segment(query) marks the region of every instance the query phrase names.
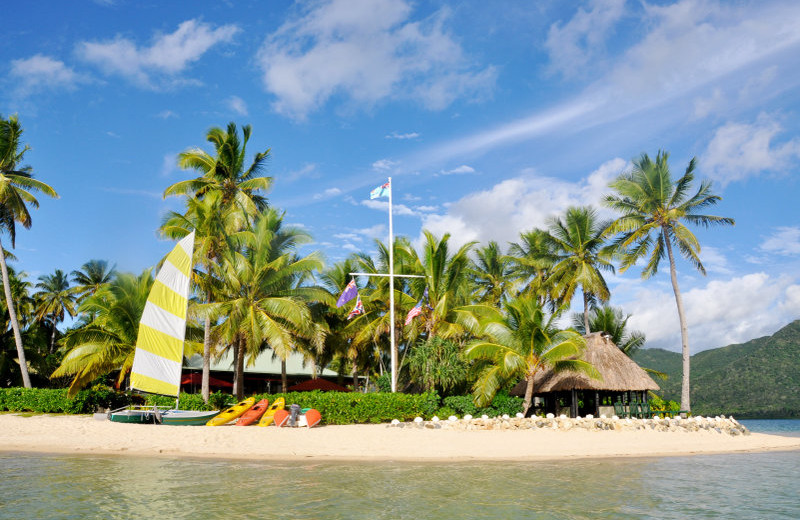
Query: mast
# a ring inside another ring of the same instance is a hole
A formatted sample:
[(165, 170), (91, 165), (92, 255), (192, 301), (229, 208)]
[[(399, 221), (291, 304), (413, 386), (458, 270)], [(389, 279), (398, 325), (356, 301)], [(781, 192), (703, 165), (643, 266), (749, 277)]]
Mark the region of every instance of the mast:
[(388, 177), (389, 187), (389, 269), (390, 291), (390, 333), (391, 355), (391, 391), (396, 393), (397, 379), (397, 354), (395, 334), (395, 312), (394, 289), (393, 234), (392, 207), (393, 200), (392, 177)]

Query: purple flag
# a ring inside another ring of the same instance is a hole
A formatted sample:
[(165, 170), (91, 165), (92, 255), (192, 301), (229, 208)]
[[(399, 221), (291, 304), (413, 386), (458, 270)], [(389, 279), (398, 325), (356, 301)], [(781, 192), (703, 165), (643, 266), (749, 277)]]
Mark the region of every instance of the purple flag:
[(341, 307), (354, 298), (358, 295), (358, 291), (354, 278), (347, 285), (337, 301), (337, 308)]

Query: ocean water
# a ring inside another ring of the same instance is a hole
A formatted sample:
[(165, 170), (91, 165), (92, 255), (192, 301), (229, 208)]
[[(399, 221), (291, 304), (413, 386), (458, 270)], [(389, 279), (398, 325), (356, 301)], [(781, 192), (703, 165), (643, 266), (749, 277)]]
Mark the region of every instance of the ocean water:
[[(0, 453), (0, 519), (87, 518), (109, 519), (192, 518), (229, 518), (421, 519), (438, 518), (590, 519), (799, 519), (800, 511), (800, 452), (773, 452), (767, 453), (506, 463), (430, 463), (254, 462), (100, 456), (43, 455)], [(800, 435), (800, 421), (747, 421), (748, 429), (765, 433)]]

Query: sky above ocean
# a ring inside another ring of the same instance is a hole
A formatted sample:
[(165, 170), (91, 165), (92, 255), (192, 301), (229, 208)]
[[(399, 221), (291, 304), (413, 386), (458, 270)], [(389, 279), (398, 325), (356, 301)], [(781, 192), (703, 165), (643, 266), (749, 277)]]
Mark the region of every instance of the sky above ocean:
[[(358, 0), (295, 2), (172, 2), (99, 0), (76, 2), (12, 2), (4, 7), (4, 41), (0, 48), (0, 115), (18, 114), (31, 148), (26, 157), (37, 177), (57, 189), (60, 200), (41, 199), (30, 230), (18, 230), (14, 266), (34, 279), (57, 269), (72, 271), (90, 259), (108, 259), (122, 270), (138, 272), (157, 263), (172, 246), (156, 233), (165, 212), (182, 209), (179, 198), (162, 199), (164, 187), (195, 175), (176, 166), (176, 154), (192, 147), (204, 147), (207, 129), (233, 122), (253, 125), (249, 153), (271, 149), (267, 174), (275, 177), (269, 203), (286, 211), (286, 222), (304, 227), (315, 239), (304, 251), (322, 250), (332, 263), (355, 251), (374, 252), (374, 239), (388, 240), (387, 199), (370, 200), (369, 191), (393, 177), (395, 232), (418, 242), (422, 230), (452, 235), (452, 243), (495, 240), (503, 246), (572, 205), (599, 204), (610, 182), (643, 152), (669, 151), (672, 173), (679, 177), (692, 157), (698, 157), (698, 178), (709, 178), (723, 201), (708, 212), (737, 219), (735, 227), (696, 230), (708, 274), (704, 278), (683, 260), (677, 265), (695, 352), (767, 335), (800, 316), (800, 228), (797, 167), (800, 162), (800, 3), (793, 1), (711, 1), (645, 2), (620, 0), (523, 2)], [(637, 269), (608, 276), (613, 303), (633, 316), (628, 324), (647, 333), (648, 346), (680, 351), (678, 320), (666, 263), (654, 279), (641, 280)]]

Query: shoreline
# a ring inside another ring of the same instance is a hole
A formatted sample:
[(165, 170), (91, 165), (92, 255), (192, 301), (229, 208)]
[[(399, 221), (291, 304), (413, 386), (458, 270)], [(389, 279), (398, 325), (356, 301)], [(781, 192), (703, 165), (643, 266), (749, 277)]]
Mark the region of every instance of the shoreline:
[(204, 427), (121, 424), (86, 416), (69, 416), (0, 414), (0, 452), (53, 454), (98, 455), (290, 462), (305, 461), (367, 461), (444, 462), (578, 460), (633, 457), (637, 458), (800, 450), (800, 438), (758, 433), (734, 436), (713, 431), (698, 432), (550, 430), (482, 430), (476, 431), (398, 428), (386, 424), (368, 425), (324, 426), (316, 428)]

